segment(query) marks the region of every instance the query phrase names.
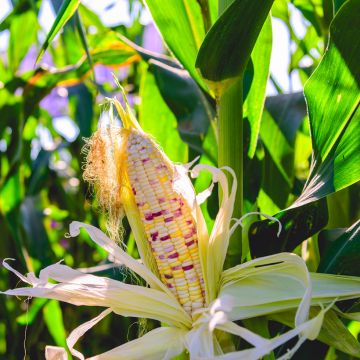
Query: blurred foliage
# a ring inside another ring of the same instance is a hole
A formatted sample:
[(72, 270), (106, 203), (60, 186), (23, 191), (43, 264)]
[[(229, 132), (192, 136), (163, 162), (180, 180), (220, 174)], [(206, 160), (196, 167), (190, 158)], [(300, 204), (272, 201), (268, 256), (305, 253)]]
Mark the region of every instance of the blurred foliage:
[[(70, 221), (77, 220), (90, 223), (105, 230), (105, 220), (93, 199), (91, 190), (82, 178), (84, 140), (96, 129), (99, 118), (106, 119), (107, 115), (100, 105), (106, 97), (118, 95), (119, 91), (113, 81), (111, 71), (121, 81), (144, 129), (154, 136), (173, 161), (187, 162), (200, 155), (200, 162), (217, 165), (216, 109), (214, 95), (195, 68), (195, 61), (201, 45), (211, 42), (221, 24), (214, 27), (203, 44), (205, 36), (216, 18), (217, 1), (190, 1), (186, 9), (181, 1), (170, 2), (146, 1), (148, 9), (139, 0), (128, 0), (126, 10), (131, 21), (126, 25), (105, 26), (98, 15), (80, 1), (48, 1), (59, 18), (48, 35), (39, 23), (40, 11), (44, 4), (42, 0), (11, 0), (12, 11), (0, 22), (0, 39), (6, 39), (7, 46), (0, 54), (0, 219), (1, 238), (0, 258), (14, 258), (19, 272), (37, 272), (43, 267), (63, 259), (67, 265), (83, 268), (109, 264), (107, 254), (82, 234), (74, 240), (65, 237)], [(360, 190), (357, 171), (351, 170), (359, 154), (356, 142), (354, 119), (359, 117), (358, 99), (358, 66), (353, 57), (349, 67), (357, 73), (346, 74), (354, 89), (348, 100), (352, 113), (341, 127), (345, 131), (339, 133), (333, 123), (345, 120), (333, 112), (335, 97), (333, 88), (329, 87), (328, 111), (335, 118), (328, 123), (317, 122), (318, 127), (310, 126), (302, 93), (285, 93), (269, 70), (272, 33), (270, 17), (257, 38), (256, 33), (247, 41), (256, 42), (250, 62), (237, 63), (241, 49), (218, 67), (217, 54), (210, 46), (202, 50), (198, 61), (203, 72), (220, 74), (221, 81), (230, 73), (244, 72), (245, 127), (244, 152), (244, 206), (246, 212), (256, 210), (269, 214), (282, 214), (286, 230), (278, 242), (275, 236), (278, 225), (259, 221), (265, 232), (250, 230), (250, 239), (245, 237), (243, 259), (284, 250), (305, 254), (315, 271), (319, 263), (319, 247), (321, 256), (320, 271), (350, 274), (359, 262), (359, 216)], [(16, 360), (22, 358), (26, 347), (26, 358), (41, 359), (46, 344), (64, 345), (70, 330), (98, 314), (98, 309), (87, 308), (76, 311), (69, 305), (41, 299), (26, 300), (0, 296), (0, 359)], [(281, 21), (288, 29), (291, 45), (288, 75), (298, 74), (303, 86), (320, 62), (329, 39), (330, 23), (344, 1), (316, 0), (276, 0), (272, 7), (273, 21)], [(86, 355), (99, 353), (137, 337), (139, 332), (157, 325), (152, 323), (140, 324), (135, 319), (112, 316), (105, 319), (91, 331), (91, 342), (87, 337), (77, 346)], [(319, 201), (320, 196), (298, 208), (286, 209), (301, 195), (308, 176), (327, 182), (328, 157), (345, 171), (338, 176), (336, 185), (328, 183), (326, 195), (333, 191), (344, 189)], [(310, 351), (315, 354), (318, 348), (327, 360), (351, 357), (315, 341)], [(0, 290), (15, 288), (18, 282), (4, 268), (0, 268)], [(217, 208), (217, 198), (212, 196), (203, 207), (206, 220), (211, 227)], [(328, 57), (336, 62), (339, 79), (343, 71), (340, 57), (336, 50), (342, 37), (337, 37)], [(131, 280), (121, 268), (105, 268), (102, 275), (125, 281)], [(303, 37), (296, 34), (291, 21), (295, 11), (299, 13), (306, 29)], [(142, 14), (149, 10), (166, 44), (162, 42), (153, 24), (143, 25)], [(345, 167), (332, 152), (333, 143), (347, 155)], [(202, 190), (209, 185), (209, 176), (203, 175), (195, 183), (196, 190)], [(132, 235), (127, 231), (125, 239), (128, 251), (136, 257)], [(279, 94), (264, 98), (267, 78)], [(320, 84), (307, 87), (307, 93), (325, 91)], [(318, 158), (317, 167), (310, 169), (312, 150)], [(341, 43), (341, 49), (347, 54), (351, 42)], [(231, 49), (232, 44), (217, 42), (219, 46)], [(347, 326), (354, 334), (356, 326), (351, 321)], [(335, 323), (345, 333), (343, 323)], [(338, 24), (341, 31), (347, 24)], [(325, 76), (320, 67), (319, 77)], [(354, 126), (344, 134), (347, 126)]]

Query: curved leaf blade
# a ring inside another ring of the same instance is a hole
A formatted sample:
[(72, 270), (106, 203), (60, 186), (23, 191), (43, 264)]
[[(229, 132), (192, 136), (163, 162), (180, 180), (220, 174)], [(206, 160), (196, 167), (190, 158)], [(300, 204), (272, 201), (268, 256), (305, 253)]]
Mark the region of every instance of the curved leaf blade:
[(189, 75), (187, 71), (181, 69), (177, 69), (162, 63), (156, 60), (151, 60), (149, 64), (150, 71), (154, 74), (158, 87), (163, 98), (168, 106), (176, 117), (178, 124), (178, 130), (182, 140), (188, 144), (192, 149), (199, 153), (203, 153), (202, 145), (203, 139), (207, 132), (209, 126), (215, 117), (215, 110), (196, 83)]
[(252, 0), (235, 0), (224, 12), (210, 30), (203, 41), (196, 60), (196, 65), (204, 79), (208, 80), (214, 87), (216, 91), (223, 91), (225, 86), (228, 86), (243, 74), (258, 36), (270, 10), (273, 0), (265, 0), (261, 2), (257, 2)]
[(360, 68), (357, 63), (360, 56), (360, 43), (358, 29), (347, 24), (360, 22), (360, 0), (351, 0), (344, 5), (334, 19), (330, 28), (330, 42), (327, 51), (318, 67), (305, 86), (305, 94), (307, 101), (311, 128), (313, 147), (313, 160), (311, 173), (302, 194), (293, 206), (300, 206), (342, 189), (354, 183), (360, 179), (360, 125)]
[[(308, 215), (308, 220), (300, 222), (296, 218), (305, 219), (306, 212), (315, 204), (327, 195), (342, 189), (360, 180), (360, 105), (360, 68), (357, 63), (360, 56), (360, 40), (357, 27), (349, 26), (349, 23), (360, 23), (360, 0), (350, 0), (343, 5), (332, 22), (330, 29), (330, 41), (326, 52), (320, 64), (305, 86), (305, 92), (309, 114), (313, 148), (311, 172), (302, 193), (296, 202), (288, 208), (275, 215), (282, 222), (284, 229), (278, 240), (274, 231), (274, 225), (267, 221), (254, 223), (250, 229), (249, 238), (256, 256), (260, 248), (262, 255), (275, 252), (279, 249), (292, 250), (304, 240), (327, 223), (327, 218), (320, 213), (316, 215), (311, 211)], [(300, 228), (299, 234), (288, 243), (289, 235)], [(312, 224), (315, 218), (324, 219), (318, 222), (319, 226), (307, 226), (308, 223)], [(266, 244), (273, 243), (275, 247), (269, 250)], [(318, 211), (325, 211), (318, 207)], [(303, 228), (304, 223), (308, 229)], [(291, 218), (291, 212), (295, 218)]]
[(80, 3), (80, 0), (64, 0), (64, 1), (56, 18), (45, 40), (37, 57), (36, 64), (40, 59), (58, 32), (62, 29), (72, 16), (77, 9)]
[(360, 220), (355, 223), (340, 236), (337, 239), (330, 247), (322, 258), (318, 268), (318, 272), (347, 275), (360, 276), (360, 269), (358, 265), (360, 262)]
[(251, 57), (254, 69), (254, 74), (249, 92), (244, 103), (244, 117), (248, 118), (250, 125), (250, 141), (248, 153), (249, 158), (253, 158), (255, 153), (257, 140), (260, 129), (261, 118), (263, 113), (266, 93), (266, 86), (269, 75), (272, 44), (272, 34), (271, 17), (268, 17), (255, 44)]

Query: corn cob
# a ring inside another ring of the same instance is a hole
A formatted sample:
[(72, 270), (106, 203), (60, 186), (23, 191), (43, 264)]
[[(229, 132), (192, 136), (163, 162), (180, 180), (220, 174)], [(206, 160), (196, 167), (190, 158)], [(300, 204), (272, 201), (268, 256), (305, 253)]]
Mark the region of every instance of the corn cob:
[(174, 169), (170, 161), (164, 158), (163, 154), (157, 147), (154, 142), (141, 132), (132, 129), (127, 138), (125, 165), (129, 180), (141, 218), (145, 228), (145, 232), (157, 264), (161, 279), (177, 298), (185, 310), (189, 313), (204, 306), (204, 289), (201, 266), (198, 251), (198, 244), (196, 226), (189, 206), (179, 193), (175, 192), (173, 187), (174, 175)]

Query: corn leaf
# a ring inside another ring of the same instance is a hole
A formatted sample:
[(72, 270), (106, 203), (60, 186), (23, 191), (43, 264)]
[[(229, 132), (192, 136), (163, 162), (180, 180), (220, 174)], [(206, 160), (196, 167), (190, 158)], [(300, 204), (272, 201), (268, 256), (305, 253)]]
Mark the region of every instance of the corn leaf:
[(146, 71), (141, 82), (140, 93), (142, 100), (139, 109), (139, 120), (143, 130), (152, 135), (159, 143), (164, 151), (172, 161), (177, 162), (186, 163), (188, 160), (186, 145), (182, 142), (177, 129), (177, 121), (174, 115), (164, 101), (158, 89), (154, 75), (150, 71)]
[(260, 128), (261, 119), (264, 107), (265, 100), (266, 86), (269, 74), (271, 52), (272, 46), (272, 34), (271, 19), (269, 16), (266, 20), (253, 49), (251, 57), (253, 67), (254, 75), (252, 79), (251, 86), (244, 103), (244, 116), (249, 120), (250, 126), (250, 132), (251, 134), (248, 155), (251, 159), (254, 156), (256, 148), (257, 140)]
[(346, 1), (347, 0), (333, 0), (334, 12), (336, 13)]
[(360, 276), (360, 270), (358, 265), (360, 262), (360, 220), (355, 223), (335, 240), (321, 259), (318, 270), (320, 272), (332, 274), (338, 274)]
[(297, 214), (307, 214), (304, 206), (311, 207), (311, 204), (334, 192), (342, 189), (354, 183), (360, 179), (360, 144), (358, 140), (360, 136), (360, 69), (358, 65), (358, 60), (360, 56), (360, 41), (355, 27), (349, 27), (347, 23), (360, 23), (360, 2), (356, 0), (350, 0), (341, 9), (333, 20), (330, 30), (330, 40), (328, 48), (320, 64), (305, 86), (305, 93), (307, 101), (312, 139), (313, 151), (311, 170), (309, 177), (299, 198), (291, 207), (277, 214), (285, 229), (278, 240), (274, 235), (274, 226), (267, 221), (253, 225), (249, 235), (252, 240), (255, 235), (260, 249), (262, 244), (272, 242), (278, 245), (272, 251), (283, 249), (291, 250), (307, 237), (320, 229), (314, 225), (313, 219), (320, 216), (313, 213), (309, 220), (312, 225), (313, 231), (303, 231), (304, 238), (298, 230), (296, 242), (292, 239), (292, 249), (286, 243), (290, 233), (300, 228), (300, 223), (288, 216), (290, 211), (300, 218)]
[(204, 79), (208, 80), (212, 84), (213, 90), (221, 92), (243, 74), (258, 36), (269, 12), (274, 0), (266, 0), (261, 3), (250, 0), (235, 0), (223, 13), (207, 34), (200, 48), (196, 61), (196, 65)]
[(66, 346), (66, 331), (64, 326), (62, 312), (59, 304), (56, 300), (52, 300), (47, 302), (43, 309), (44, 316), (44, 320), (46, 324), (48, 329), (54, 340), (57, 345), (64, 347)]
[(76, 11), (80, 3), (80, 0), (64, 0), (62, 5), (52, 26), (43, 44), (37, 57), (36, 62), (40, 61), (39, 60), (47, 49), (51, 42), (57, 34), (65, 25)]
[(213, 105), (209, 101), (196, 83), (189, 75), (187, 71), (172, 67), (155, 60), (151, 60), (149, 70), (154, 74), (158, 87), (163, 98), (177, 119), (179, 133), (183, 141), (187, 143), (192, 149), (201, 154), (203, 152), (202, 143), (205, 135), (211, 122), (215, 117), (215, 110)]
[[(36, 13), (31, 9), (16, 16), (14, 16), (10, 24), (10, 38), (8, 52), (9, 66), (14, 74), (19, 67), (21, 61), (37, 38), (37, 32), (39, 27), (36, 15)], [(23, 39), (20, 42), (19, 39)], [(26, 36), (22, 35), (26, 34)]]
[(313, 157), (312, 170), (304, 190), (295, 206), (299, 206), (317, 199), (344, 188), (354, 183), (360, 179), (360, 169), (358, 165), (360, 161), (360, 129), (359, 125), (360, 117), (360, 69), (358, 65), (358, 60), (360, 56), (360, 42), (355, 28), (348, 26), (349, 21), (355, 23), (360, 22), (360, 2), (356, 0), (351, 0), (344, 5), (335, 18), (330, 29), (330, 42), (327, 51), (318, 67), (305, 86), (305, 95), (307, 100), (313, 144)]
[(196, 57), (201, 44), (205, 35), (204, 25), (202, 18), (201, 9), (197, 0), (174, 0), (170, 2), (159, 0), (146, 0), (145, 2), (150, 11), (153, 18), (170, 50), (196, 81), (204, 88), (206, 87), (194, 66)]
[(316, 233), (326, 226), (328, 219), (328, 215), (326, 199), (320, 199), (320, 200), (307, 204), (299, 208), (288, 209), (275, 214), (282, 224), (283, 228), (279, 236), (277, 236), (278, 226), (277, 222), (265, 220), (255, 222), (250, 226), (249, 233), (251, 253), (255, 257), (268, 255), (282, 251), (291, 251), (303, 241)]

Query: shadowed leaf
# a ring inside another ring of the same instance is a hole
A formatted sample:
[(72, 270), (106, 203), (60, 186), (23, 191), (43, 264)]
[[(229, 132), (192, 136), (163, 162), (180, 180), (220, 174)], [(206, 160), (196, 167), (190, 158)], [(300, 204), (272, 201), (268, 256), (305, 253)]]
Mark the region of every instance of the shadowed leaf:
[(227, 87), (243, 74), (258, 36), (269, 12), (274, 0), (266, 0), (260, 3), (252, 0), (235, 0), (223, 13), (207, 34), (200, 48), (196, 61), (196, 65), (204, 79), (208, 80), (215, 91), (221, 93)]
[[(322, 258), (319, 265), (318, 272), (334, 274), (360, 276), (360, 269), (358, 265), (360, 264), (360, 219), (336, 239), (328, 249)], [(338, 234), (338, 230), (333, 230)]]
[(211, 122), (215, 116), (215, 110), (197, 84), (189, 75), (187, 71), (174, 68), (153, 59), (150, 63), (149, 69), (153, 72), (161, 94), (165, 101), (176, 117), (178, 121), (178, 128), (181, 138), (199, 153), (203, 153), (202, 145), (203, 139)]
[[(349, 331), (333, 310), (329, 310), (325, 315), (323, 324), (317, 339), (318, 340), (343, 352), (358, 358), (360, 351), (360, 344)], [(295, 312), (291, 311), (287, 312), (270, 315), (269, 318), (284, 324), (290, 327), (294, 327)], [(310, 317), (314, 317), (319, 312), (319, 308), (312, 307), (310, 310)]]
[(328, 218), (326, 200), (322, 199), (299, 208), (290, 209), (279, 212), (276, 216), (281, 222), (283, 229), (278, 238), (277, 236), (278, 226), (276, 222), (267, 220), (255, 222), (251, 225), (249, 232), (250, 246), (252, 255), (256, 257), (264, 256), (275, 253), (285, 251), (291, 251), (305, 239), (313, 235), (323, 228), (327, 224)]

